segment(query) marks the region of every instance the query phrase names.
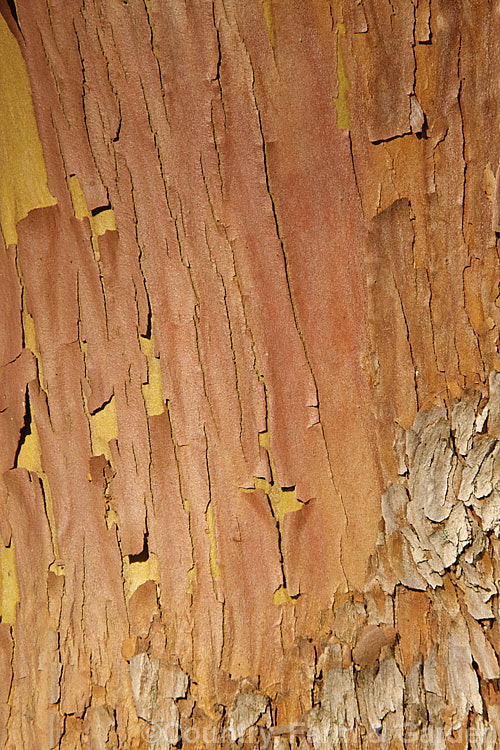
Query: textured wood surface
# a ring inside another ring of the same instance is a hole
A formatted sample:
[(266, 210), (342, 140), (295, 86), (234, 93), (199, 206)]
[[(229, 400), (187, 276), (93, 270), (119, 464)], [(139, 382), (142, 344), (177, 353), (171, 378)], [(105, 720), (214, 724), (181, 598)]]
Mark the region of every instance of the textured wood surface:
[[(0, 1), (0, 220), (2, 237), (0, 315), (0, 604), (0, 745), (7, 748), (164, 747), (175, 744), (177, 730), (228, 730), (228, 744), (256, 728), (272, 734), (275, 750), (288, 748), (287, 727), (300, 720), (323, 734), (299, 740), (319, 748), (370, 746), (375, 729), (402, 743), (403, 722), (434, 722), (448, 732), (488, 725), (500, 732), (497, 601), (500, 467), (495, 461), (500, 420), (499, 351), (499, 5), (492, 0), (338, 0), (51, 0)], [(489, 459), (479, 490), (476, 478)]]

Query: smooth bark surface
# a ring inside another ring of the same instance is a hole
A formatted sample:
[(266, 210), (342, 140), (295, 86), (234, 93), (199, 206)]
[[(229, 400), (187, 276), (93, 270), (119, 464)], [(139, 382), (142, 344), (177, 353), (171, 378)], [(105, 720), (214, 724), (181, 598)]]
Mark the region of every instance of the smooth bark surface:
[(273, 738), (274, 750), (288, 750), (290, 724), (304, 723), (292, 747), (400, 747), (406, 732), (431, 728), (433, 747), (460, 746), (491, 747), (500, 733), (498, 604), (500, 509), (499, 203), (499, 5), (489, 0), (212, 0), (0, 0), (0, 220), (2, 232), (0, 318), (0, 605), (0, 746), (7, 748), (168, 748), (182, 734), (183, 746), (201, 747)]

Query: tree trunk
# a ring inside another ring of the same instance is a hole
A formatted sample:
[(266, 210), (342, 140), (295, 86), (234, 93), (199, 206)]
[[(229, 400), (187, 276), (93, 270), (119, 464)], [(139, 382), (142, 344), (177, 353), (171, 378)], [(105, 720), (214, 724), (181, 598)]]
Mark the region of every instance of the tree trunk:
[(499, 217), (499, 6), (492, 0), (58, 0), (0, 0), (0, 108), (1, 330), (0, 747), (20, 749), (223, 747), (246, 743), (258, 748), (493, 747), (500, 732), (499, 667), (500, 494)]

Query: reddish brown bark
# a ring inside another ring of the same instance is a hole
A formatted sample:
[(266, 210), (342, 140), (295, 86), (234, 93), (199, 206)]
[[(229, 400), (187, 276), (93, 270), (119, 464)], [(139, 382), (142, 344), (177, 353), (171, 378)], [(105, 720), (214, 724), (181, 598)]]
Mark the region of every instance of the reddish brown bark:
[[(369, 746), (374, 727), (401, 742), (404, 721), (441, 724), (445, 733), (484, 722), (497, 727), (497, 529), (498, 349), (498, 10), (494, 2), (271, 0), (51, 2), (19, 0), (16, 13), (2, 1), (0, 196), (2, 236), (0, 440), (3, 444), (0, 527), (2, 674), (11, 687), (1, 695), (4, 747), (145, 747), (148, 725), (231, 731), (233, 740), (255, 727), (286, 727), (299, 719), (327, 733), (314, 747), (341, 744), (332, 727), (343, 724), (352, 729), (351, 746)], [(484, 478), (467, 495), (467, 462)], [(287, 732), (276, 729), (275, 750), (287, 748)]]

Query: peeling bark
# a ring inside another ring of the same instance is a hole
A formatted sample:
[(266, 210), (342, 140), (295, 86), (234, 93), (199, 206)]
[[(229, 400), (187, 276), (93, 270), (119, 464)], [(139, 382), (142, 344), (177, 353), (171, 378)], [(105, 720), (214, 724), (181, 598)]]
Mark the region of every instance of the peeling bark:
[(488, 0), (463, 4), (447, 0), (278, 2), (271, 0), (53, 2), (0, 0), (0, 275), (0, 463), (0, 748), (127, 748), (185, 746), (315, 747), (427, 746), (496, 747), (499, 725), (498, 547), (500, 535), (499, 224), (498, 8)]

